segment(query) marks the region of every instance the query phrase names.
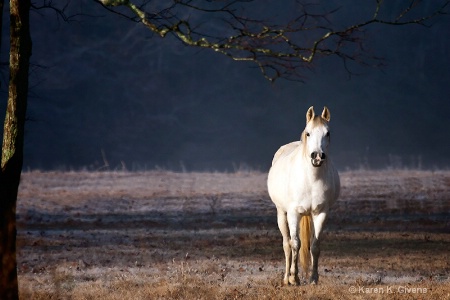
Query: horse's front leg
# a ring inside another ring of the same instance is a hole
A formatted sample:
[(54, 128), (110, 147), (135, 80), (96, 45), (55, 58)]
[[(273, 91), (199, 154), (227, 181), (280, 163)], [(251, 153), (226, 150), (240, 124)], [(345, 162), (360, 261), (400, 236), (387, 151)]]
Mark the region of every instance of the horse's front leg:
[(289, 229), (287, 221), (286, 213), (282, 210), (281, 209), (277, 209), (277, 218), (278, 226), (283, 238), (283, 246), (285, 257), (285, 272), (283, 280), (283, 284), (288, 285), (289, 283), (289, 275), (291, 263), (291, 250), (289, 238)]
[(317, 215), (313, 215), (314, 233), (312, 240), (311, 246), (312, 266), (312, 273), (310, 279), (310, 284), (317, 284), (319, 279), (318, 270), (318, 264), (320, 253), (320, 248), (321, 234), (326, 220), (326, 216), (327, 216), (326, 212), (322, 212)]
[(298, 236), (299, 224), (299, 214), (296, 212), (287, 212), (287, 218), (289, 227), (290, 235), (290, 245), (292, 253), (291, 265), (290, 270), (289, 283), (292, 285), (300, 285), (300, 280), (298, 276), (298, 256), (300, 245), (300, 241)]

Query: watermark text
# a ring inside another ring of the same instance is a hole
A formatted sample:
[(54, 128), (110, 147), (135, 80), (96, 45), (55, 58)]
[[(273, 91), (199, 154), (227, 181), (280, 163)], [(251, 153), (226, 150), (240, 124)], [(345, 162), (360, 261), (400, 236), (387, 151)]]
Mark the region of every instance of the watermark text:
[(353, 294), (425, 294), (428, 292), (428, 288), (424, 287), (416, 286), (410, 286), (401, 285), (397, 286), (383, 286), (379, 287), (361, 286), (350, 286), (348, 289), (349, 292)]

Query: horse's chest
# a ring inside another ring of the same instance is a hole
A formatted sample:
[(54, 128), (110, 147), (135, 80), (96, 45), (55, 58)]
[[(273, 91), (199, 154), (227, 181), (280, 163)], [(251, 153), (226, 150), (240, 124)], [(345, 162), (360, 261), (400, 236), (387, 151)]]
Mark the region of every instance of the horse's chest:
[(323, 182), (317, 182), (307, 185), (300, 185), (294, 195), (291, 195), (298, 201), (294, 201), (297, 203), (299, 209), (299, 213), (303, 213), (308, 214), (316, 212), (317, 213), (323, 211), (327, 207), (331, 197), (332, 193), (332, 188), (328, 185)]

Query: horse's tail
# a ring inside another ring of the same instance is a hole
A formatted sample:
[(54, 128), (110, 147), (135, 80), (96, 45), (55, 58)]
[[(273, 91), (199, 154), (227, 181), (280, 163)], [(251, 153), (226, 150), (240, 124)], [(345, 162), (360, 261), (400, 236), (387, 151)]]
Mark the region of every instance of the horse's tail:
[(308, 277), (308, 272), (311, 261), (310, 249), (311, 239), (311, 216), (302, 216), (300, 222), (300, 240), (301, 244), (300, 253), (300, 262), (306, 278)]

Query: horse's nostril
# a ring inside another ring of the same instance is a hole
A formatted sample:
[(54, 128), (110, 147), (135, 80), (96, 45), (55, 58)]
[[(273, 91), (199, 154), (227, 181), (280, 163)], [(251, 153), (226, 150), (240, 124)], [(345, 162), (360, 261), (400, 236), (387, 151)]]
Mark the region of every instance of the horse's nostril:
[(318, 158), (318, 157), (323, 160), (326, 159), (326, 154), (322, 152), (319, 152), (315, 151), (311, 153), (311, 158), (314, 159)]

